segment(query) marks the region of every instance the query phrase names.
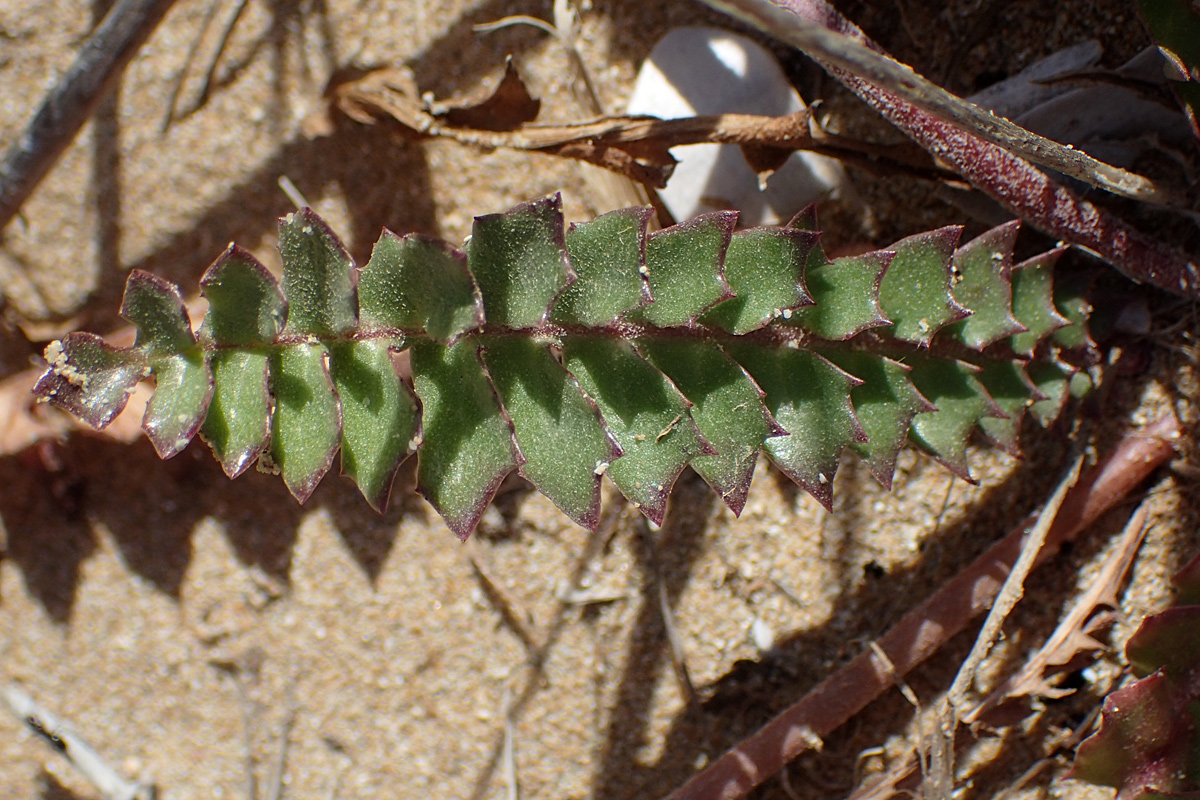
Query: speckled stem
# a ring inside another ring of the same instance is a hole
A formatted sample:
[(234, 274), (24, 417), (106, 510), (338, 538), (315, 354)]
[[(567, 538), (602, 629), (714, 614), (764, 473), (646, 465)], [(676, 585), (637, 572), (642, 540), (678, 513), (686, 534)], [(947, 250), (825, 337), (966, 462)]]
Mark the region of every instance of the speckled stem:
[[(929, 82), (889, 58), (877, 71), (855, 62), (855, 72), (846, 71), (847, 59), (839, 56), (836, 47), (823, 41), (832, 33), (859, 42), (876, 53), (887, 56), (880, 47), (824, 0), (777, 0), (775, 5), (757, 0), (705, 0), (806, 51), (839, 80), (935, 156), (1014, 213), (1042, 231), (1097, 254), (1131, 278), (1191, 298), (1200, 297), (1200, 267), (1196, 261), (1139, 232), (1102, 209), (1086, 201), (1039, 170), (1029, 161), (975, 134), (981, 129), (974, 118), (951, 123), (881, 87), (897, 80), (904, 91), (915, 91)], [(800, 17), (795, 26), (779, 10), (785, 8)], [(1030, 158), (1037, 158), (1038, 145), (1026, 143)], [(896, 78), (888, 64), (910, 76)], [(815, 42), (819, 49), (804, 45)], [(874, 83), (858, 75), (869, 75)]]

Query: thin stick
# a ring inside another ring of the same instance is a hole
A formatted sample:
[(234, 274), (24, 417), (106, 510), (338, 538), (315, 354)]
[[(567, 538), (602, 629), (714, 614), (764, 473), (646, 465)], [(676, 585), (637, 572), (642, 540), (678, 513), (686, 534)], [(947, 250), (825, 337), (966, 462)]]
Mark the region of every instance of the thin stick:
[(515, 727), (513, 719), (512, 696), (510, 689), (506, 686), (504, 692), (501, 711), (503, 720), (504, 730), (503, 751), (502, 756), (507, 794), (507, 800), (520, 800), (520, 789), (515, 750)]
[(173, 4), (175, 0), (119, 0), (84, 44), (68, 71), (47, 95), (26, 128), (8, 150), (0, 164), (0, 230), (5, 227), (74, 139), (81, 128), (115, 84), (125, 67), (156, 28)]
[(656, 592), (659, 611), (670, 651), (672, 667), (681, 690), (689, 705), (694, 706), (698, 701), (698, 696), (687, 665), (686, 652), (682, 638), (675, 623), (658, 555), (658, 541), (648, 521), (642, 518), (639, 525), (647, 551), (648, 565), (652, 574), (655, 585), (652, 590)]
[[(789, 761), (811, 747), (800, 733), (806, 728), (825, 738), (895, 684), (893, 675), (903, 675), (932, 654), (989, 607), (1018, 556), (1031, 520), (1027, 520), (898, 622), (877, 642), (893, 664), (894, 673), (882, 668), (871, 650), (864, 651), (770, 722), (715, 761), (670, 796), (674, 800), (735, 800), (776, 773)], [(1042, 563), (1114, 505), (1171, 456), (1181, 435), (1179, 421), (1169, 414), (1153, 424), (1125, 436), (1105, 459), (1090, 469), (1066, 495), (1036, 561)]]
[(279, 187), (293, 204), (298, 211), (306, 207), (311, 208), (311, 204), (290, 178), (286, 175), (280, 175), (277, 181)]
[(486, 555), (476, 543), (476, 539), (471, 539), (465, 545), (466, 555), (486, 597), (500, 615), (502, 620), (522, 644), (530, 655), (531, 661), (536, 661), (544, 645), (545, 640), (534, 628), (532, 617), (519, 601), (504, 589), (488, 563)]
[(297, 707), (293, 695), (294, 683), (289, 685), (287, 704), (285, 715), (280, 727), (278, 747), (270, 779), (270, 783), (266, 800), (282, 800), (285, 774), (291, 734), (297, 715)]
[(79, 772), (96, 787), (97, 791), (107, 800), (152, 800), (155, 796), (154, 786), (128, 781), (106, 763), (102, 757), (67, 723), (39, 705), (26, 693), (12, 684), (4, 688), (3, 694), (12, 712), (66, 757)]
[(980, 665), (987, 656), (1000, 634), (1002, 625), (1024, 593), (1025, 580), (1040, 554), (1048, 533), (1069, 490), (1077, 482), (1083, 457), (1079, 455), (1041, 512), (1037, 522), (1022, 545), (1021, 553), (1000, 590), (968, 656), (961, 665), (949, 690), (939, 705), (937, 722), (934, 731), (936, 756), (930, 768), (934, 797), (949, 797), (953, 789), (954, 763), (954, 736), (958, 721), (963, 715), (965, 696)]

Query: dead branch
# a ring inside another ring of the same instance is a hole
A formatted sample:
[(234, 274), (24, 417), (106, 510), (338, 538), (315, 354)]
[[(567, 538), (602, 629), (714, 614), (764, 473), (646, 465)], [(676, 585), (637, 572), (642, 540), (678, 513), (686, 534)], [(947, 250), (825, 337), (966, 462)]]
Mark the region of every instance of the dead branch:
[(109, 12), (92, 35), (84, 44), (69, 70), (44, 98), (41, 105), (24, 130), (9, 148), (0, 165), (0, 229), (4, 228), (74, 139), (79, 131), (117, 81), (126, 66), (173, 5), (174, 0), (121, 0)]
[[(956, 180), (956, 174), (937, 166), (922, 149), (909, 145), (878, 145), (828, 133), (820, 128), (809, 109), (781, 117), (729, 114), (666, 120), (646, 116), (606, 115), (568, 124), (534, 124), (538, 108), (521, 86), (520, 91), (512, 84), (521, 80), (510, 66), (499, 86), (490, 96), (468, 103), (436, 103), (422, 97), (406, 72), (393, 69), (377, 70), (331, 89), (333, 107), (351, 119), (367, 125), (388, 119), (413, 136), (446, 138), (486, 150), (504, 148), (537, 152), (589, 162), (655, 188), (663, 188), (677, 162), (668, 151), (673, 146), (702, 143), (732, 144), (742, 147), (750, 163), (760, 165), (778, 164), (794, 150), (805, 150), (851, 163), (874, 172), (902, 172), (930, 180)], [(504, 109), (514, 96), (527, 98), (515, 104), (516, 112)]]

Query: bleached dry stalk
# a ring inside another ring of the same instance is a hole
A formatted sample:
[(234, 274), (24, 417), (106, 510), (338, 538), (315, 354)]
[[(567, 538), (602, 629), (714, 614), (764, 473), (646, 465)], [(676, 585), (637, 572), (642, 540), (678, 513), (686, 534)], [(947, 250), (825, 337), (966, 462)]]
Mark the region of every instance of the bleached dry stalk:
[(42, 707), (25, 692), (13, 684), (3, 688), (3, 695), (11, 711), (72, 763), (79, 773), (93, 784), (105, 800), (152, 800), (157, 795), (153, 786), (127, 780), (112, 768), (70, 725)]

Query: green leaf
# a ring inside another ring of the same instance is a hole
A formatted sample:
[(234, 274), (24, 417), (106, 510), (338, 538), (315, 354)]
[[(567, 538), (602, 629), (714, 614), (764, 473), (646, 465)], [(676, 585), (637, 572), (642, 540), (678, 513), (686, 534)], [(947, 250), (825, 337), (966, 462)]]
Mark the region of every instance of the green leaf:
[(1022, 332), (1024, 328), (1013, 315), (1011, 280), (1013, 248), (1019, 226), (1019, 221), (1012, 221), (987, 231), (956, 250), (952, 258), (953, 283), (952, 290), (954, 299), (962, 308), (971, 310), (970, 316), (947, 327), (942, 335), (955, 338), (971, 348), (981, 349), (999, 340)]
[(426, 334), (435, 341), (447, 344), (483, 324), (482, 303), (462, 253), (442, 242), (415, 235), (400, 237), (385, 230), (374, 248), (369, 262), (360, 273), (358, 289), (363, 326)]
[(776, 423), (762, 401), (763, 393), (746, 372), (713, 343), (701, 341), (682, 341), (663, 338), (640, 340), (639, 346), (650, 363), (666, 374), (693, 405), (691, 415), (701, 433), (716, 451), (716, 455), (698, 457), (691, 462), (693, 469), (709, 483), (735, 515), (740, 513), (746, 501), (759, 449), (768, 436), (786, 435), (786, 431)]
[(399, 349), (400, 340), (371, 339), (362, 341), (337, 343), (331, 347), (330, 374), (341, 404), (342, 414), (341, 460), (343, 473), (352, 478), (373, 508), (384, 511), (396, 470), (407, 455), (415, 449), (419, 435), (419, 415), (415, 397), (402, 382), (392, 361), (392, 351)]
[(232, 244), (206, 271), (200, 282), (202, 293), (210, 305), (200, 330), (200, 338), (222, 346), (264, 345), (273, 342), (282, 330), (288, 308), (276, 281), (264, 267), (249, 253)]
[(309, 208), (304, 208), (281, 219), (279, 248), (283, 261), (282, 290), (289, 303), (285, 332), (293, 334), (308, 334), (327, 337), (339, 335), (358, 327), (358, 308), (353, 261), (341, 242), (324, 221)]
[(790, 316), (796, 309), (814, 304), (804, 285), (804, 268), (817, 237), (813, 232), (787, 228), (757, 228), (738, 232), (733, 235), (725, 255), (724, 276), (735, 296), (720, 303), (703, 315), (700, 322), (740, 335), (760, 328), (781, 315)]
[(853, 443), (864, 443), (867, 438), (856, 417), (850, 401), (850, 390), (859, 380), (819, 356), (790, 348), (772, 349), (743, 345), (729, 351), (745, 367), (765, 393), (766, 406), (778, 424), (791, 434), (766, 439), (764, 445), (766, 452), (779, 468), (827, 509), (832, 510), (832, 486), (842, 449)]
[(928, 357), (912, 357), (907, 362), (912, 368), (910, 378), (918, 391), (936, 407), (935, 411), (919, 414), (914, 418), (912, 428), (913, 440), (954, 473), (966, 480), (971, 480), (966, 455), (966, 444), (968, 436), (979, 420), (986, 416), (1003, 416), (994, 401), (990, 398), (977, 376), (980, 368), (960, 361), (939, 360)]
[(1087, 327), (1087, 320), (1092, 310), (1091, 305), (1087, 298), (1091, 285), (1091, 278), (1083, 274), (1075, 274), (1061, 277), (1054, 284), (1054, 303), (1059, 312), (1070, 324), (1053, 332), (1050, 340), (1060, 348), (1072, 351), (1084, 351), (1094, 349), (1095, 345), (1090, 336)]
[(96, 429), (103, 429), (124, 409), (129, 396), (140, 379), (149, 375), (150, 367), (140, 352), (115, 348), (93, 334), (79, 332), (70, 334), (46, 347), (44, 356), (50, 368), (35, 384), (34, 393), (83, 420)]
[(624, 454), (610, 465), (607, 474), (623, 495), (637, 506), (654, 524), (662, 524), (672, 486), (689, 461), (700, 455), (715, 455), (715, 451), (703, 437), (689, 413), (691, 405), (666, 377), (637, 354), (629, 344), (619, 340), (567, 336), (563, 342), (565, 366), (576, 378), (583, 389), (597, 404), (609, 430)]
[[(154, 375), (157, 387), (142, 424), (163, 457), (178, 453), (199, 427), (227, 474), (237, 475), (256, 459), (277, 468), (300, 501), (310, 496), (340, 447), (343, 467), (373, 506), (383, 508), (397, 467), (410, 450), (419, 447), (418, 486), (458, 536), (468, 536), (505, 476), (516, 466), (574, 520), (588, 527), (597, 524), (603, 473), (652, 520), (662, 522), (673, 483), (688, 463), (740, 513), (761, 449), (827, 507), (841, 451), (852, 447), (884, 485), (890, 484), (898, 450), (908, 437), (966, 478), (966, 440), (976, 427), (1014, 451), (1021, 415), (1028, 406), (1045, 423), (1090, 385), (1084, 371), (1097, 358), (1087, 331), (1086, 279), (1058, 281), (1051, 303), (1051, 255), (1008, 268), (1015, 225), (1000, 226), (954, 252), (959, 229), (947, 228), (902, 240), (893, 249), (828, 262), (817, 242), (811, 210), (781, 229), (763, 228), (732, 234), (735, 213), (710, 214), (647, 237), (647, 209), (626, 209), (565, 231), (557, 195), (477, 220), (466, 254), (430, 239), (384, 233), (361, 273), (328, 227), (308, 208), (283, 219), (280, 230), (286, 292), (251, 255), (232, 246), (211, 265), (200, 282), (210, 308), (195, 338), (178, 289), (146, 272), (131, 274), (122, 311), (139, 329), (136, 344), (119, 350), (90, 335), (74, 334), (47, 350), (50, 368), (37, 384), (38, 395), (102, 426), (122, 408), (138, 380)], [(400, 347), (407, 347), (414, 388), (397, 372)], [(956, 341), (929, 342), (947, 323)], [(969, 319), (952, 294), (976, 307)]]
[(880, 304), (884, 315), (893, 322), (892, 334), (898, 339), (927, 346), (934, 334), (945, 325), (963, 318), (969, 313), (956, 302), (951, 293), (952, 279), (951, 258), (962, 228), (951, 226), (906, 238), (889, 247), (895, 254), (884, 275), (880, 289)]
[(1042, 397), (1034, 402), (1030, 407), (1030, 412), (1041, 426), (1046, 427), (1056, 420), (1063, 409), (1070, 394), (1071, 377), (1075, 371), (1052, 361), (1036, 361), (1030, 363), (1026, 368), (1027, 375)]
[(211, 366), (215, 389), (201, 432), (227, 476), (232, 478), (242, 473), (265, 450), (270, 432), (271, 409), (268, 388), (268, 356), (263, 352), (244, 350), (222, 350), (212, 355)]
[(646, 227), (652, 210), (643, 208), (631, 208), (611, 212), (586, 223), (571, 226), (566, 235), (566, 248), (578, 279), (564, 291), (551, 312), (551, 321), (560, 325), (579, 325), (591, 327), (609, 324), (630, 311), (649, 302), (650, 296), (645, 269)]
[(603, 427), (595, 405), (582, 394), (572, 378), (552, 357), (547, 347), (527, 338), (489, 338), (481, 354), (503, 405), (511, 419), (517, 443), (524, 460), (519, 471), (575, 522), (593, 530), (599, 521), (600, 481), (609, 464), (622, 453)]
[(984, 417), (979, 420), (979, 427), (986, 436), (999, 447), (1015, 456), (1019, 453), (1018, 438), (1020, 423), (1026, 409), (1036, 399), (1044, 399), (1027, 376), (1021, 362), (999, 360), (986, 362), (976, 377), (1006, 417)]
[(1016, 353), (1032, 358), (1039, 343), (1051, 333), (1069, 324), (1068, 320), (1060, 314), (1054, 304), (1053, 295), (1053, 267), (1067, 248), (1057, 248), (1024, 261), (1013, 268), (1011, 280), (1014, 316), (1027, 330), (1012, 337), (1011, 346)]
[(538, 326), (546, 320), (549, 308), (555, 299), (576, 277), (567, 257), (560, 195), (516, 206), (508, 212), (477, 217), (467, 247), (469, 267), (480, 288), (487, 324), (503, 328), (528, 328)]
[(838, 341), (852, 338), (867, 329), (889, 324), (880, 307), (880, 288), (884, 275), (894, 255), (887, 251), (877, 251), (856, 256), (840, 258), (828, 263), (821, 255), (816, 264), (811, 255), (806, 273), (806, 285), (816, 304), (793, 312), (791, 323), (819, 337)]
[(737, 216), (736, 212), (713, 212), (650, 235), (646, 249), (646, 264), (653, 303), (630, 314), (630, 320), (662, 327), (690, 325), (708, 308), (732, 295), (723, 273), (724, 260)]
[(935, 411), (934, 406), (918, 392), (909, 379), (909, 367), (887, 358), (864, 352), (831, 350), (823, 353), (829, 360), (862, 382), (851, 389), (850, 396), (856, 416), (867, 438), (865, 442), (851, 442), (849, 446), (862, 457), (872, 474), (886, 489), (890, 490), (898, 452), (904, 446), (914, 415)]
[(172, 457), (182, 451), (196, 434), (209, 411), (214, 391), (214, 378), (208, 362), (198, 347), (193, 346), (183, 353), (153, 360), (153, 369), (157, 386), (144, 414), (142, 426), (160, 457), (164, 459)]
[(290, 492), (302, 503), (306, 501), (331, 465), (341, 440), (342, 416), (340, 404), (329, 375), (328, 364), (329, 352), (326, 346), (318, 344), (298, 344), (280, 348), (270, 355), (271, 389), (276, 402), (272, 421), (270, 454)]
[(190, 321), (177, 287), (161, 278), (140, 270), (132, 270), (127, 280), (120, 314), (137, 328), (136, 347), (140, 349), (149, 357), (177, 355), (190, 349), (195, 343)]
[(478, 358), (478, 344), (469, 336), (450, 346), (414, 342), (411, 347), (414, 388), (422, 406), (423, 444), (419, 452), (418, 489), (444, 518), (452, 531), (462, 540), (468, 537), (503, 479), (519, 462), (511, 430)]
[(182, 451), (200, 428), (213, 394), (213, 378), (207, 362), (193, 335), (190, 320), (177, 287), (162, 279), (140, 270), (133, 270), (127, 280), (121, 315), (135, 325), (137, 332), (136, 348), (147, 355), (157, 386), (143, 417), (143, 428), (161, 458), (170, 458)]

